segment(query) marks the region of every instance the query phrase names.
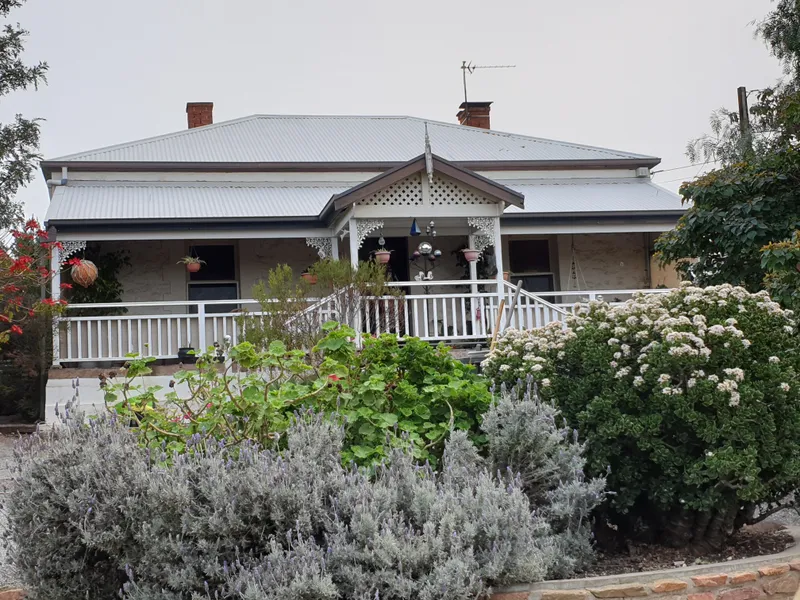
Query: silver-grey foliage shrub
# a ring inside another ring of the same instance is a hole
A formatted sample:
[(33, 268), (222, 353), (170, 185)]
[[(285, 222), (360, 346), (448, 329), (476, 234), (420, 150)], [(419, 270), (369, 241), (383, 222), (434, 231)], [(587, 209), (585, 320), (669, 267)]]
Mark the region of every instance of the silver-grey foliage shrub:
[[(453, 433), (438, 473), (398, 450), (374, 473), (341, 467), (342, 430), (328, 421), (307, 414), (291, 427), (284, 450), (263, 450), (247, 445), (237, 448), (197, 446), (181, 456), (150, 455), (126, 426), (105, 418), (87, 423), (77, 419), (23, 441), (16, 448), (15, 488), (8, 503), (12, 557), (33, 600), (104, 599), (153, 600), (237, 599), (252, 600), (322, 600), (463, 599), (482, 597), (492, 585), (541, 580), (564, 571), (565, 535), (580, 536), (583, 524), (573, 513), (586, 485), (574, 479), (575, 460), (558, 453), (575, 451), (549, 414), (528, 431), (540, 435), (548, 456), (538, 456), (531, 447), (521, 456), (538, 457), (547, 472), (532, 505), (522, 486), (530, 471), (511, 459), (505, 466), (499, 454), (507, 441), (496, 425), (511, 415), (531, 416), (530, 400), (517, 401), (510, 407), (504, 398), (487, 416), (487, 433), (496, 451), (490, 467), (463, 433)], [(499, 474), (494, 467), (509, 466)]]
[(591, 512), (605, 499), (605, 480), (601, 478), (584, 479), (584, 444), (579, 442), (577, 432), (557, 423), (559, 412), (553, 406), (541, 401), (534, 383), (530, 378), (525, 386), (519, 385), (509, 392), (503, 386), (498, 397), (482, 420), (482, 428), (487, 437), (489, 460), (496, 471), (510, 473), (517, 477), (532, 506), (537, 507), (540, 515), (549, 523), (557, 549), (558, 563), (551, 568), (550, 576), (567, 576), (588, 566), (593, 558)]

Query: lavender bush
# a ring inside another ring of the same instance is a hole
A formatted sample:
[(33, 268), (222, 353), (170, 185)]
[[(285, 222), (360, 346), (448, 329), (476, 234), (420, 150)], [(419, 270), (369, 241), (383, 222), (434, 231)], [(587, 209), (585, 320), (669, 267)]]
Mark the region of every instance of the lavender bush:
[[(574, 536), (587, 538), (581, 512), (602, 486), (582, 481), (578, 446), (555, 425), (554, 415), (535, 401), (502, 399), (487, 415), (487, 436), (496, 451), (492, 458), (482, 459), (463, 431), (451, 435), (438, 473), (397, 449), (374, 471), (341, 467), (342, 429), (318, 416), (304, 415), (289, 428), (285, 449), (263, 450), (246, 442), (234, 452), (222, 444), (198, 441), (185, 454), (171, 456), (141, 448), (131, 430), (107, 417), (87, 423), (78, 418), (67, 419), (64, 425), (21, 442), (16, 449), (16, 487), (9, 504), (10, 534), (14, 543), (13, 559), (33, 600), (89, 599), (184, 600), (204, 598), (362, 600), (410, 598), (425, 600), (479, 598), (492, 586), (545, 579), (575, 566), (576, 560), (558, 555), (573, 547)], [(520, 434), (502, 423), (529, 417), (528, 431), (543, 444), (540, 450), (528, 444), (522, 453), (510, 454), (504, 429)], [(531, 486), (532, 466), (519, 460), (536, 460), (543, 475)], [(513, 472), (524, 467), (519, 478)]]

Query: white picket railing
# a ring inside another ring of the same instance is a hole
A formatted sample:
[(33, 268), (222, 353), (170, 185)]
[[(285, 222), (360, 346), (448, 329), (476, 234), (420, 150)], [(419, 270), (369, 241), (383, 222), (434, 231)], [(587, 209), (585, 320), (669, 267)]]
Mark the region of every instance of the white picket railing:
[[(637, 291), (631, 290), (529, 293), (506, 281), (498, 293), (496, 281), (458, 281), (404, 282), (390, 284), (398, 293), (377, 297), (328, 296), (324, 298), (303, 300), (308, 306), (302, 313), (287, 318), (286, 327), (320, 326), (327, 320), (346, 320), (362, 334), (378, 335), (391, 332), (401, 338), (411, 336), (432, 342), (465, 343), (486, 341), (493, 335), (501, 302), (505, 300), (499, 330), (509, 327), (526, 330), (565, 320), (575, 302), (602, 298), (609, 301), (625, 300)], [(176, 359), (181, 348), (205, 349), (214, 344), (228, 342), (235, 344), (243, 340), (250, 319), (265, 316), (261, 304), (252, 299), (196, 302), (185, 301), (89, 304), (68, 305), (66, 314), (58, 319), (54, 339), (54, 363), (121, 362), (131, 353), (159, 359)], [(87, 309), (109, 312), (100, 316), (78, 316)], [(669, 290), (638, 290), (657, 294)]]

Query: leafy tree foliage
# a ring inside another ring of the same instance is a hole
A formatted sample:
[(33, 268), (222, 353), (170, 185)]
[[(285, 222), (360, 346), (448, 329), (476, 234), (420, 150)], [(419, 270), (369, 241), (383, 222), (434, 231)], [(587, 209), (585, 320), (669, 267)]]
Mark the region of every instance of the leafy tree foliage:
[(686, 278), (700, 285), (716, 285), (727, 282), (744, 286), (752, 292), (762, 288), (765, 272), (761, 256), (761, 248), (767, 244), (789, 238), (800, 225), (800, 151), (788, 149), (747, 162), (743, 162), (715, 171), (682, 186), (681, 193), (691, 204), (674, 229), (662, 235), (656, 243), (656, 248), (664, 262), (675, 262)]
[[(23, 214), (21, 204), (13, 198), (19, 188), (31, 181), (34, 169), (40, 157), (38, 151), (40, 130), (39, 119), (27, 119), (18, 113), (12, 123), (0, 124), (0, 228), (7, 228), (21, 221)], [(35, 88), (46, 81), (47, 64), (43, 62), (30, 66), (23, 61), (24, 41), (28, 32), (19, 25), (6, 24), (0, 35), (0, 96), (4, 96), (14, 91)], [(7, 18), (12, 10), (21, 6), (25, 0), (0, 0), (0, 17)]]
[(775, 8), (757, 27), (757, 34), (783, 66), (785, 78), (775, 86), (759, 91), (749, 112), (751, 129), (741, 130), (738, 113), (722, 108), (711, 115), (712, 134), (689, 142), (687, 154), (692, 161), (721, 162), (721, 168), (683, 185), (680, 192), (689, 207), (675, 229), (663, 235), (655, 245), (664, 263), (676, 262), (685, 276), (699, 285), (712, 285), (727, 282), (743, 285), (752, 291), (762, 288), (772, 260), (762, 261), (761, 250), (764, 246), (790, 238), (800, 223), (800, 205), (796, 191), (800, 170), (797, 145), (800, 132), (800, 3), (796, 0), (778, 0)]

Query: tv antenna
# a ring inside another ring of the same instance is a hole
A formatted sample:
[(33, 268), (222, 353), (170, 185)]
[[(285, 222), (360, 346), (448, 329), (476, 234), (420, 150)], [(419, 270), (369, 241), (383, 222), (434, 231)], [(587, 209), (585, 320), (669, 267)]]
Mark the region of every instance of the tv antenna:
[(461, 65), (463, 81), (465, 104), (467, 101), (467, 79), (466, 77), (467, 73), (472, 74), (477, 69), (506, 69), (515, 68), (517, 65), (474, 65), (470, 62), (462, 61), (462, 67)]

